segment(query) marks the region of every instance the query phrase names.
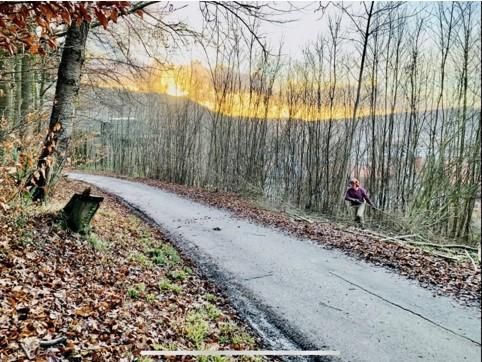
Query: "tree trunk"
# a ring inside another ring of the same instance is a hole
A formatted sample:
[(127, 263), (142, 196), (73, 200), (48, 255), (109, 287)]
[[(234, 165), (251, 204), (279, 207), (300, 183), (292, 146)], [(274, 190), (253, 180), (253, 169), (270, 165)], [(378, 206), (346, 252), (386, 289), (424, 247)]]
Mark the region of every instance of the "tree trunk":
[(18, 53), (15, 57), (14, 75), (15, 91), (14, 114), (13, 126), (18, 127), (22, 125), (21, 114), (20, 110), (22, 97), (22, 80), (21, 76), (22, 72), (22, 59), (23, 55)]
[[(89, 23), (83, 22), (80, 26), (74, 23), (68, 29), (60, 63), (58, 73), (55, 96), (49, 124), (49, 129), (43, 145), (37, 165), (37, 168), (30, 179), (27, 186), (31, 193), (34, 201), (43, 200), (47, 193), (47, 187), (53, 175), (58, 174), (64, 165), (71, 132), (74, 114), (74, 102), (79, 90), (80, 84), (81, 70), (85, 57), (85, 45), (89, 28)], [(54, 164), (55, 155), (57, 159)]]
[[(358, 123), (357, 117), (361, 99), (361, 94), (363, 79), (365, 65), (370, 36), (373, 32), (371, 30), (371, 23), (372, 21), (375, 3), (371, 1), (370, 7), (367, 13), (367, 17), (365, 30), (362, 35), (363, 45), (361, 57), (361, 61), (358, 75), (356, 92), (348, 134), (347, 142), (345, 143), (344, 154), (341, 169), (343, 173), (339, 175), (340, 178), (338, 195), (344, 195), (344, 193), (346, 186), (347, 177), (350, 178), (354, 176), (352, 173), (350, 164), (351, 160), (351, 155), (355, 133)], [(343, 200), (342, 196), (339, 200)], [(356, 160), (358, 160), (357, 156)]]
[(28, 113), (32, 111), (32, 98), (33, 88), (32, 63), (30, 54), (25, 53), (22, 58), (22, 65), (21, 80), (22, 84), (21, 89), (21, 95), (20, 116), (19, 120), (22, 125), (21, 130), (21, 134), (26, 136), (30, 136), (32, 128), (30, 122), (27, 118)]
[(7, 73), (8, 71), (8, 62), (7, 58), (3, 58), (3, 54), (0, 54), (0, 118), (4, 117), (8, 112), (8, 101), (9, 87), (9, 83), (4, 79), (3, 74)]

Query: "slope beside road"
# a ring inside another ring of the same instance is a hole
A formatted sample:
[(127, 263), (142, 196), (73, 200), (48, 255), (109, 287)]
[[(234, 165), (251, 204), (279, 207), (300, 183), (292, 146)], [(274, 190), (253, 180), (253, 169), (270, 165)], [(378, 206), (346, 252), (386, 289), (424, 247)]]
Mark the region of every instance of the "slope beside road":
[(232, 300), (244, 300), (256, 307), (256, 315), (248, 312), (247, 318), (269, 338), (277, 338), (269, 333), (270, 325), (275, 326), (301, 347), (339, 350), (344, 361), (480, 361), (480, 309), (462, 306), (448, 297), (434, 297), (430, 291), (402, 277), (349, 257), (335, 250), (327, 250), (310, 242), (234, 217), (227, 212), (205, 206), (159, 189), (142, 184), (109, 177), (70, 173), (69, 177), (90, 183), (120, 197), (133, 207), (155, 222), (172, 236), (183, 250), (206, 271), (216, 278)]

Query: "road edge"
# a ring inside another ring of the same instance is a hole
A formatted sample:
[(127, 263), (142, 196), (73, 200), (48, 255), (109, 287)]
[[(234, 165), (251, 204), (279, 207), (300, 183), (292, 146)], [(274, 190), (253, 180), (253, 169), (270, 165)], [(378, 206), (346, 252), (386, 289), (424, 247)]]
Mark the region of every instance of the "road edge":
[[(187, 259), (197, 270), (200, 275), (215, 285), (226, 298), (230, 304), (260, 338), (264, 347), (273, 350), (314, 350), (318, 349), (297, 331), (287, 329), (286, 324), (265, 306), (255, 303), (249, 299), (255, 299), (241, 286), (236, 283), (229, 283), (230, 279), (225, 278), (223, 274), (215, 264), (195, 246), (187, 243), (178, 236), (167, 230), (150, 217), (141, 209), (115, 194), (87, 181), (76, 179), (68, 175), (69, 179), (92, 185), (127, 207), (138, 217), (151, 226), (161, 231), (168, 241), (176, 247), (183, 258)], [(282, 360), (291, 361), (315, 361), (326, 362), (341, 361), (332, 357), (286, 357)]]

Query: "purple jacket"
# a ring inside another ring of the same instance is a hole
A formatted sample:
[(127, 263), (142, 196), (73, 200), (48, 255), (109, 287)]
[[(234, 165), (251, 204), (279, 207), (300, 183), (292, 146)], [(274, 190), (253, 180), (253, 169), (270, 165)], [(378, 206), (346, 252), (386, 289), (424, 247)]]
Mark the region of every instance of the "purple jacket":
[(366, 200), (371, 206), (373, 204), (372, 203), (364, 189), (360, 187), (356, 191), (354, 188), (350, 187), (346, 192), (345, 196), (345, 200), (350, 201), (352, 206), (357, 205), (362, 203)]

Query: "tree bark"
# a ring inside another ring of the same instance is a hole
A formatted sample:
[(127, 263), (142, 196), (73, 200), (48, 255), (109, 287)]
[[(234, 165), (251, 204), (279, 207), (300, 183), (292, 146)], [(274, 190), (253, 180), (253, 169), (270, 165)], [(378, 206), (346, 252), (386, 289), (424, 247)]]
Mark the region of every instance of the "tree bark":
[(14, 115), (13, 126), (18, 128), (21, 124), (21, 113), (20, 111), (22, 95), (22, 80), (21, 76), (22, 72), (22, 54), (16, 54), (15, 57), (14, 76), (15, 90)]
[(29, 54), (25, 53), (22, 58), (22, 65), (21, 80), (22, 84), (21, 89), (21, 94), (20, 115), (19, 120), (22, 125), (21, 130), (21, 134), (25, 136), (30, 136), (32, 128), (27, 117), (28, 114), (32, 109), (33, 77), (31, 56)]
[(3, 54), (0, 54), (0, 118), (4, 117), (8, 112), (8, 101), (9, 87), (9, 83), (4, 79), (3, 78), (3, 74), (1, 73), (7, 73), (8, 64), (8, 60), (5, 58), (3, 58)]
[(42, 149), (37, 164), (37, 168), (31, 177), (27, 185), (27, 189), (31, 192), (34, 201), (44, 200), (47, 193), (47, 188), (53, 176), (61, 170), (64, 164), (69, 143), (75, 109), (74, 102), (79, 90), (80, 84), (81, 71), (85, 56), (85, 45), (89, 28), (88, 22), (84, 22), (80, 25), (73, 23), (68, 29), (59, 67), (54, 101), (50, 119), (48, 133), (44, 141)]

